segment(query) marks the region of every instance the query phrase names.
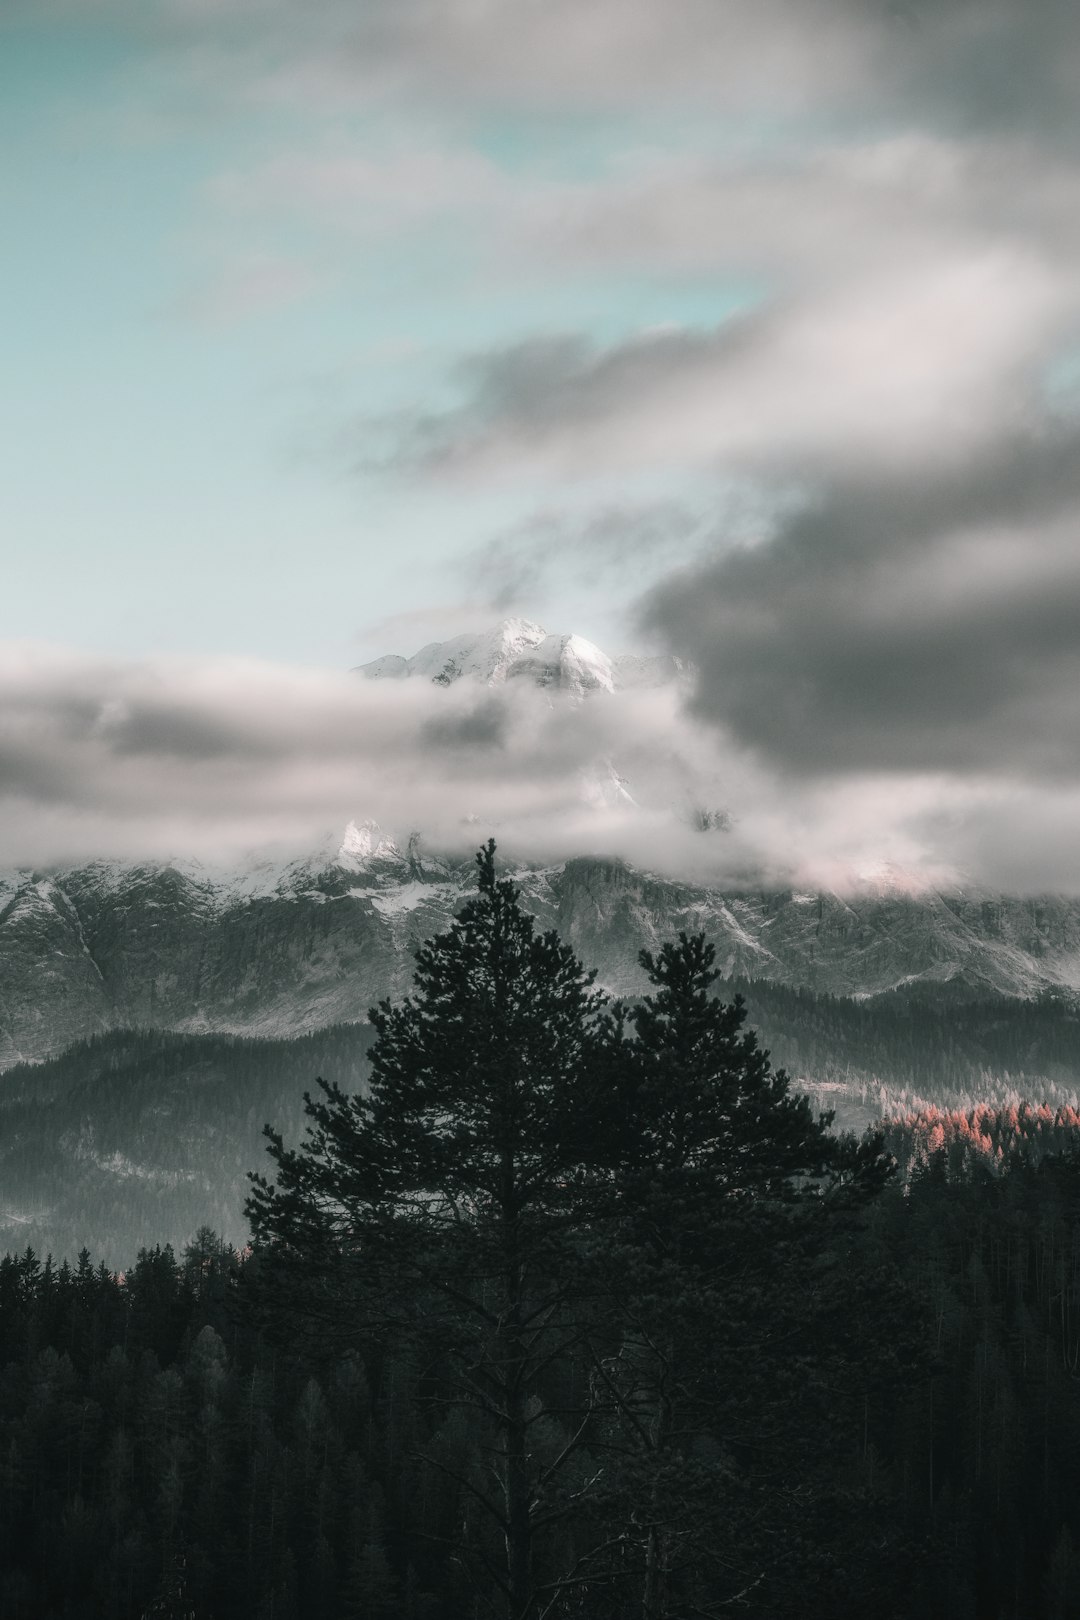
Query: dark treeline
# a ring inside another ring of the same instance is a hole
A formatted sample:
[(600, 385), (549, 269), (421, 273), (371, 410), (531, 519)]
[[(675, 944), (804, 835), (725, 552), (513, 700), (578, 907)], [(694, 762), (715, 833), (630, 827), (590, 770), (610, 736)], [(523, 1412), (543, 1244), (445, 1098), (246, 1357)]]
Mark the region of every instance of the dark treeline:
[[(177, 1260), (170, 1250), (148, 1250), (120, 1277), (81, 1259), (58, 1269), (29, 1254), (0, 1261), (0, 1612), (9, 1620), (134, 1620), (147, 1613), (215, 1620), (455, 1619), (489, 1612), (444, 1537), (473, 1521), (468, 1490), (426, 1457), (455, 1472), (473, 1446), (469, 1418), (432, 1402), (432, 1370), (410, 1354), (268, 1339), (259, 1260), (237, 1256), (203, 1231)], [(762, 1425), (772, 1458), (788, 1457), (787, 1478), (762, 1485), (759, 1523), (728, 1501), (712, 1532), (729, 1538), (728, 1555), (761, 1579), (732, 1611), (757, 1616), (894, 1616), (901, 1620), (1067, 1620), (1080, 1602), (1080, 1140), (1070, 1153), (1035, 1162), (1018, 1152), (998, 1175), (940, 1149), (918, 1162), (909, 1187), (889, 1186), (844, 1240), (843, 1263), (863, 1277), (866, 1315), (845, 1347), (831, 1313), (834, 1266), (825, 1264), (792, 1307), (804, 1341), (742, 1368), (720, 1404), (727, 1432)], [(601, 1583), (559, 1614), (609, 1615), (610, 1591)], [(883, 1278), (906, 1315), (899, 1355), (879, 1343), (898, 1334), (894, 1310), (875, 1295)], [(611, 1503), (591, 1508), (594, 1533)]]

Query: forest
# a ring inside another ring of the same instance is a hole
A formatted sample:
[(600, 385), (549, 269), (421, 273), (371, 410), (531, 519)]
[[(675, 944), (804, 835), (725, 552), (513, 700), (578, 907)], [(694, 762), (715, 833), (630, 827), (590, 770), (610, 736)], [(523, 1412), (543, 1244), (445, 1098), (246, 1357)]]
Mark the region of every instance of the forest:
[(301, 1134), (304, 1113), (303, 1096), (318, 1074), (354, 1090), (364, 1083), (372, 1031), (368, 1024), (349, 1024), (286, 1040), (135, 1030), (118, 1031), (79, 1043), (48, 1063), (16, 1066), (0, 1077), (0, 1249), (32, 1247), (71, 1260), (84, 1245), (116, 1270), (143, 1247), (170, 1242), (179, 1250), (201, 1225), (210, 1225), (238, 1245), (248, 1230), (243, 1213), (247, 1173), (264, 1159), (263, 1124), (272, 1119), (290, 1138)]
[[(117, 1030), (77, 1044), (47, 1063), (19, 1065), (0, 1076), (0, 1247), (73, 1258), (84, 1245), (115, 1270), (128, 1263), (141, 1247), (170, 1242), (178, 1252), (201, 1225), (210, 1225), (237, 1246), (246, 1240), (246, 1174), (264, 1159), (263, 1124), (272, 1120), (288, 1141), (300, 1137), (304, 1119), (303, 1096), (318, 1075), (351, 1091), (366, 1085), (373, 1028), (357, 1022), (283, 1040), (139, 1029)], [(881, 1117), (902, 1119), (932, 1106), (967, 1109), (986, 1102), (1005, 1110), (1025, 1101), (1067, 1108), (1080, 1102), (1080, 1015), (1067, 999), (1053, 996), (1030, 1002), (991, 998), (940, 1006), (915, 996), (890, 995), (860, 1002), (758, 981), (718, 980), (714, 990), (724, 1001), (743, 996), (749, 1020), (772, 1059), (822, 1106), (835, 1110), (839, 1127), (860, 1131)]]
[(15, 1619), (350, 1620), (354, 1617), (669, 1620), (728, 1615), (1061, 1620), (1080, 1611), (1080, 1119), (1068, 1103), (924, 1108), (860, 1138), (836, 1132), (759, 1045), (742, 999), (727, 1000), (705, 939), (683, 936), (642, 959), (653, 989), (630, 1007), (608, 1001), (556, 935), (538, 935), (487, 848), (479, 857), (478, 895), (419, 955), (413, 996), (373, 1010), (364, 1089), (331, 1072), (307, 1100), (303, 1141), (278, 1116), (269, 1133), (270, 1164), (249, 1185), (251, 1241), (238, 1250), (204, 1222), (185, 1246), (144, 1245), (128, 1269), (116, 1271), (85, 1248), (59, 1263), (29, 1247), (0, 1263), (0, 1612)]

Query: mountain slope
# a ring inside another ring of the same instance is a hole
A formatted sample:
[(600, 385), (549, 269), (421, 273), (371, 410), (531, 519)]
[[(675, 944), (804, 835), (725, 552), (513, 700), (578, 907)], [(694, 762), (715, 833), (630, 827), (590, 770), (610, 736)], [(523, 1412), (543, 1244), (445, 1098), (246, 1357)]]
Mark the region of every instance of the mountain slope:
[(0, 1089), (0, 1252), (25, 1249), (73, 1258), (83, 1243), (112, 1266), (129, 1262), (141, 1245), (171, 1241), (178, 1249), (205, 1222), (238, 1244), (248, 1231), (242, 1213), (249, 1171), (267, 1164), (263, 1125), (270, 1120), (293, 1141), (303, 1134), (303, 1096), (320, 1076), (353, 1092), (362, 1085), (373, 1032), (368, 1025), (347, 1025), (286, 1042), (125, 1030), (79, 1043), (48, 1063), (9, 1070)]
[[(472, 888), (472, 862), (432, 859), (415, 840), (403, 851), (368, 824), (351, 827), (337, 847), (286, 867), (255, 864), (238, 873), (214, 874), (198, 866), (125, 867), (103, 863), (16, 880), (0, 912), (0, 1066), (45, 1057), (104, 1029), (133, 1026), (284, 1037), (363, 1017), (374, 1001), (406, 992), (415, 946), (445, 926)], [(631, 993), (643, 984), (636, 953), (682, 931), (703, 930), (715, 941), (724, 973), (844, 995), (876, 995), (902, 987), (939, 995), (1035, 995), (1048, 986), (1080, 990), (1080, 900), (995, 898), (958, 891), (907, 895), (877, 886), (849, 894), (725, 890), (683, 883), (597, 858), (515, 873), (541, 926), (557, 928), (612, 990)]]

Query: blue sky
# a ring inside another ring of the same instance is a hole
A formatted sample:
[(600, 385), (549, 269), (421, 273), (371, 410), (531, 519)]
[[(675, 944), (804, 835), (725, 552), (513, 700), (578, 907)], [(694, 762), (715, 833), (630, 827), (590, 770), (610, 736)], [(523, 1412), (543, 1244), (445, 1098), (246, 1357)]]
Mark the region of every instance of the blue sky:
[[(6, 247), (0, 269), (4, 321), (2, 430), (8, 451), (1, 520), (14, 554), (14, 589), (4, 593), (2, 633), (137, 654), (151, 650), (246, 652), (301, 661), (346, 662), (376, 648), (380, 622), (408, 612), (469, 613), (477, 582), (456, 576), (455, 562), (549, 502), (582, 498), (526, 479), (508, 487), (448, 489), (358, 470), (366, 418), (453, 398), (457, 356), (566, 331), (609, 344), (664, 323), (712, 324), (754, 296), (749, 278), (530, 260), (499, 246), (499, 193), (598, 183), (646, 139), (649, 163), (664, 149), (638, 107), (599, 118), (581, 109), (429, 108), (421, 97), (371, 112), (347, 99), (321, 107), (316, 96), (260, 101), (236, 66), (237, 105), (202, 74), (192, 39), (142, 30), (121, 12), (77, 19), (47, 10), (6, 22), (0, 53), (0, 159)], [(536, 607), (597, 636), (619, 631), (623, 594), (574, 585)], [(303, 170), (342, 171), (343, 199), (305, 206)], [(394, 186), (439, 184), (426, 174), (441, 156), (448, 166), (451, 196), (394, 197)], [(689, 133), (674, 118), (667, 145), (684, 149)], [(355, 198), (348, 195), (349, 165), (365, 166)], [(388, 169), (387, 194), (373, 201), (380, 163)], [(666, 482), (646, 469), (641, 487)]]

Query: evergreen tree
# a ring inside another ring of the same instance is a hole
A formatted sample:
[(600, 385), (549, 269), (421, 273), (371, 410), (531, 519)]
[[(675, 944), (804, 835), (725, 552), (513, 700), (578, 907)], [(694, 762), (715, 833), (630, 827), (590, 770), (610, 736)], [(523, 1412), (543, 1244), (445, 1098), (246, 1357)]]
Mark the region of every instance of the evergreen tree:
[[(778, 1342), (790, 1353), (821, 1318), (806, 1287), (818, 1251), (835, 1236), (835, 1221), (819, 1219), (881, 1188), (892, 1166), (875, 1138), (861, 1147), (830, 1132), (831, 1115), (816, 1115), (745, 1026), (746, 1004), (715, 999), (715, 949), (701, 936), (682, 935), (655, 955), (642, 951), (640, 960), (654, 989), (611, 1026), (610, 1072), (615, 1091), (613, 1189), (619, 1225), (601, 1239), (600, 1252), (611, 1291), (611, 1321), (621, 1324), (621, 1338), (595, 1366), (615, 1418), (612, 1448), (623, 1453), (621, 1519), (635, 1528), (640, 1562), (641, 1614), (648, 1620), (743, 1601), (764, 1577), (752, 1560), (761, 1539), (748, 1522), (760, 1513), (765, 1435), (783, 1427), (784, 1376), (775, 1354)], [(830, 1326), (821, 1354), (836, 1354), (835, 1329)], [(625, 1533), (618, 1554), (626, 1567)]]
[(448, 930), (418, 952), (414, 995), (395, 1007), (384, 1001), (371, 1015), (376, 1032), (368, 1096), (351, 1096), (324, 1084), (322, 1100), (308, 1100), (309, 1136), (297, 1151), (269, 1132), (278, 1181), (255, 1177), (249, 1212), (257, 1242), (270, 1247), (311, 1301), (331, 1315), (342, 1299), (343, 1260), (368, 1292), (362, 1309), (400, 1341), (423, 1341), (432, 1361), (427, 1387), (432, 1403), (472, 1413), (482, 1469), (430, 1457), (469, 1504), (467, 1550), (482, 1562), (511, 1620), (534, 1616), (544, 1573), (536, 1568), (537, 1544), (560, 1510), (538, 1511), (538, 1495), (572, 1453), (573, 1441), (553, 1430), (546, 1455), (531, 1443), (537, 1417), (550, 1394), (549, 1370), (580, 1332), (567, 1308), (574, 1286), (573, 1247), (588, 1176), (583, 1164), (600, 1116), (604, 1069), (598, 1058), (604, 1000), (575, 955), (554, 933), (539, 934), (513, 883), (497, 878), (493, 840), (478, 855), (478, 893)]
[(187, 1594), (185, 1558), (183, 1554), (176, 1554), (169, 1561), (161, 1583), (159, 1593), (143, 1613), (143, 1620), (196, 1620), (196, 1611)]

